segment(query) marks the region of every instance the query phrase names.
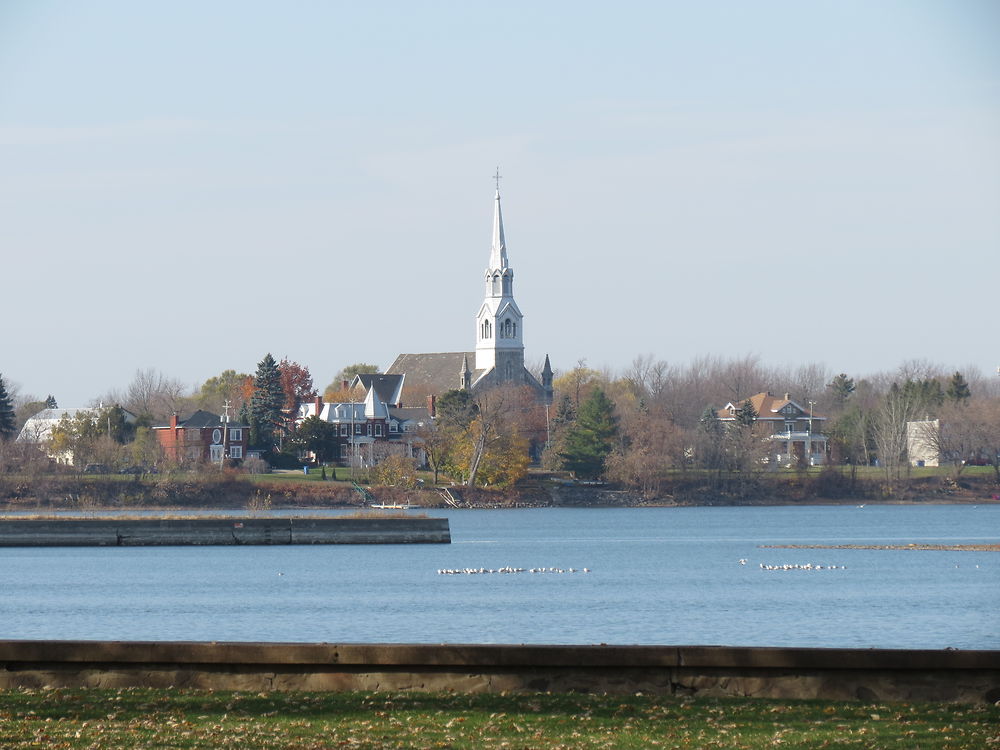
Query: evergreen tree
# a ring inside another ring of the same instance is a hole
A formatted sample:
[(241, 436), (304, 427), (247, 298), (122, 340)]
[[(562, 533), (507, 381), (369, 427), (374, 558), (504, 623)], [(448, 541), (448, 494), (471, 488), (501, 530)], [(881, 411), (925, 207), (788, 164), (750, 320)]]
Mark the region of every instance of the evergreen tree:
[(285, 395), (281, 380), (281, 373), (277, 363), (269, 352), (258, 365), (254, 380), (254, 387), (249, 408), (249, 421), (251, 429), (251, 441), (255, 446), (268, 449), (273, 447), (275, 430), (280, 425)]
[(55, 398), (51, 394), (46, 397), (44, 403), (46, 409), (53, 409), (58, 408), (57, 403)]
[(950, 381), (946, 392), (947, 398), (957, 403), (963, 403), (971, 397), (971, 392), (968, 384), (961, 373), (956, 370)]
[(563, 394), (557, 406), (555, 414), (553, 418), (553, 426), (558, 426), (570, 424), (576, 420), (576, 412), (572, 398), (567, 394)]
[(16, 416), (11, 397), (8, 393), (1, 374), (0, 374), (0, 440), (10, 440), (15, 437), (17, 429), (17, 423)]
[(711, 406), (707, 406), (703, 411), (699, 419), (699, 427), (707, 434), (713, 436), (719, 436), (722, 432), (722, 423), (715, 409)]
[(564, 448), (560, 453), (562, 460), (563, 468), (578, 476), (589, 478), (597, 478), (604, 473), (606, 460), (614, 448), (614, 439), (618, 430), (617, 419), (614, 412), (615, 406), (600, 387), (595, 387), (591, 393), (580, 405), (576, 421), (566, 432)]
[(478, 406), (473, 399), (469, 391), (462, 389), (454, 389), (445, 392), (437, 398), (435, 408), (436, 415), (435, 420), (438, 426), (446, 428), (456, 427), (461, 428), (467, 428), (478, 414)]
[(843, 406), (856, 388), (855, 381), (845, 373), (841, 373), (834, 377), (827, 387), (831, 394), (837, 407)]
[(734, 415), (736, 424), (742, 427), (752, 427), (759, 416), (748, 398), (740, 407)]

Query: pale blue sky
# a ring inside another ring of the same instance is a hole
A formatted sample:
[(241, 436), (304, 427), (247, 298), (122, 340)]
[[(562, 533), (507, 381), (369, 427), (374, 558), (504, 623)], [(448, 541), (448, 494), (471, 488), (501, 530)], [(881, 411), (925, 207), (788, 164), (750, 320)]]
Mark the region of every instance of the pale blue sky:
[(911, 357), (992, 372), (999, 363), (1000, 271), (1000, 3), (990, 1), (625, 3), (58, 2), (0, 1), (0, 238), (3, 317), (0, 372), (24, 391), (73, 407), (129, 382), (137, 369), (153, 368), (193, 385), (228, 368), (251, 372), (266, 351), (309, 366), (320, 388), (344, 365), (360, 360), (387, 366), (398, 352), (470, 350), (489, 247), (494, 169), (500, 164), (506, 233), (530, 362), (549, 354), (558, 371), (585, 357), (590, 366), (624, 368), (640, 353), (685, 365), (697, 356), (758, 354), (767, 365), (817, 362), (856, 375), (894, 368)]

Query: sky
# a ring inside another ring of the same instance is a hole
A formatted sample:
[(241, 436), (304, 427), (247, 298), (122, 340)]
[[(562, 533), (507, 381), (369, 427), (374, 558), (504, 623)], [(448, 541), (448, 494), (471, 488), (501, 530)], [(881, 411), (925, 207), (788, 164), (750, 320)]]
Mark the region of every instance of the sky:
[(386, 368), (400, 352), (471, 351), (489, 251), (496, 169), (499, 165), (506, 238), (529, 364), (550, 356), (557, 374), (578, 364), (623, 371), (640, 354), (683, 366), (702, 356), (755, 357), (775, 367), (814, 363), (854, 375), (890, 370), (913, 358), (993, 374), (1000, 363), (1000, 5), (992, 0), (684, 2), (187, 2), (3, 0), (0, 8), (0, 375), (23, 394), (54, 395), (64, 407), (85, 405), (150, 368), (195, 387), (226, 369), (252, 373), (266, 352), (308, 366), (321, 390), (344, 365), (366, 361)]

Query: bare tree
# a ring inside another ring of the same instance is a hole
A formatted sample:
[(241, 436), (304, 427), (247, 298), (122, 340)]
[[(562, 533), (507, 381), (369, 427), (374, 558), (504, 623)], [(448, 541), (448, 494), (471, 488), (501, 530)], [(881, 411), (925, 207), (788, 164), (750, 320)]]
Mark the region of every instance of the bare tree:
[(148, 368), (144, 370), (137, 370), (132, 381), (119, 401), (122, 406), (144, 421), (150, 422), (166, 420), (170, 415), (180, 410), (182, 404), (185, 400), (187, 388), (180, 381), (169, 378), (154, 368)]

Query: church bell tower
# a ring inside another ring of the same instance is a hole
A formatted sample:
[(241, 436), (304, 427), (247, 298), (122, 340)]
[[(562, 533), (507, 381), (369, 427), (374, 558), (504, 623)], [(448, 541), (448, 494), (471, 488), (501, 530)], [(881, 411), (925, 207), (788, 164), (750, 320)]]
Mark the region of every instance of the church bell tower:
[(498, 183), (495, 198), (491, 249), (489, 264), (485, 273), (485, 296), (476, 318), (477, 333), (476, 337), (475, 370), (495, 370), (500, 381), (512, 381), (520, 378), (524, 367), (523, 316), (514, 300), (513, 291), (514, 274), (508, 260), (503, 227), (498, 173), (496, 177)]

